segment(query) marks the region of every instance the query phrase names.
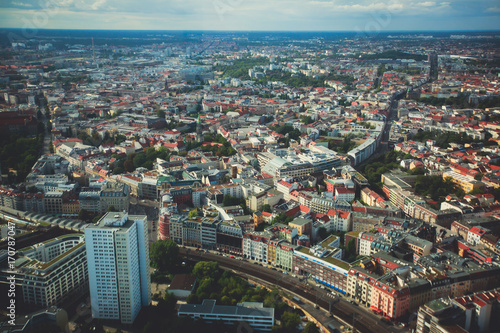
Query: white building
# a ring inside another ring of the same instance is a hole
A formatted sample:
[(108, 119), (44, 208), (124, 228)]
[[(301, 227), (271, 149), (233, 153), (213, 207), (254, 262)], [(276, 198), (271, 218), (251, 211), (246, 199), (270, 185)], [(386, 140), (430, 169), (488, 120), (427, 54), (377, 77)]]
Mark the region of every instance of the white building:
[(330, 220), (323, 225), (326, 229), (328, 231), (341, 232), (339, 231), (347, 232), (352, 230), (352, 221), (350, 212), (330, 210), (327, 214)]
[(340, 188), (340, 187), (335, 189), (335, 199), (339, 200), (343, 200), (349, 202), (355, 199), (355, 191), (352, 189), (344, 188)]
[(149, 247), (146, 216), (130, 216), (126, 213), (118, 213), (110, 212), (105, 215), (95, 224), (85, 229), (85, 238), (87, 246), (87, 255), (92, 312), (93, 318), (110, 319), (120, 319), (123, 324), (132, 324), (142, 307), (150, 305), (151, 301), (151, 291), (150, 270)]
[(359, 255), (363, 255), (367, 256), (371, 255), (372, 252), (371, 247), (372, 242), (376, 239), (382, 239), (382, 236), (378, 236), (374, 234), (366, 232), (361, 232), (358, 239), (359, 245)]
[(267, 262), (268, 238), (262, 236), (257, 234), (247, 233), (243, 235), (243, 257), (258, 261)]

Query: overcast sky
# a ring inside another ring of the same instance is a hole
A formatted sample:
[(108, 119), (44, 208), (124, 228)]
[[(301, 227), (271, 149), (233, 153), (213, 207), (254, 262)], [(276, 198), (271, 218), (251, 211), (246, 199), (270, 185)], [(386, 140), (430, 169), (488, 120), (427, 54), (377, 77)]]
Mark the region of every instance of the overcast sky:
[(5, 28), (54, 29), (123, 29), (172, 30), (249, 30), (362, 31), (367, 32), (405, 30), (500, 30), (500, 0), (458, 0), (436, 1), (402, 0), (231, 0), (0, 0), (0, 27)]

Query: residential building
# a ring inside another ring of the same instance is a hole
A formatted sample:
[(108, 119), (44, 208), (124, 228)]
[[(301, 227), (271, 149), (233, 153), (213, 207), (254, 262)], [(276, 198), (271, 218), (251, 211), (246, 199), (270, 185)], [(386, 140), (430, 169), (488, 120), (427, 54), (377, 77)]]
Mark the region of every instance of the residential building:
[[(89, 284), (85, 243), (83, 235), (79, 234), (68, 234), (31, 246), (21, 249), (17, 252), (19, 256), (15, 263), (15, 268), (2, 271), (1, 275), (15, 275), (17, 284), (22, 290), (22, 297), (25, 303), (29, 303), (42, 307), (47, 307), (62, 303), (70, 298), (88, 290)], [(0, 254), (0, 261), (7, 261), (7, 252)]]
[(142, 307), (151, 305), (151, 286), (148, 229), (146, 216), (135, 216), (122, 212), (108, 212), (95, 224), (85, 228), (85, 238), (87, 246), (87, 257), (89, 273), (91, 306), (93, 318), (106, 319), (118, 319), (125, 324), (132, 324)]

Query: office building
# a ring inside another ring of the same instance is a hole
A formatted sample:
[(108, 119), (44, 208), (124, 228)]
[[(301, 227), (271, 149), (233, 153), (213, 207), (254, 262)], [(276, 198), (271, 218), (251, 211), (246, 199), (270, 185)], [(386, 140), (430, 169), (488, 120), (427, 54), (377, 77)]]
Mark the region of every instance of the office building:
[(204, 321), (209, 323), (222, 321), (223, 323), (231, 325), (235, 323), (244, 321), (245, 322), (254, 329), (260, 331), (271, 331), (272, 327), (274, 324), (274, 308), (264, 308), (263, 303), (253, 302), (247, 302), (239, 303), (235, 306), (230, 306), (216, 305), (216, 300), (205, 299), (201, 305), (189, 304), (183, 304), (179, 306), (178, 317), (190, 317), (194, 319), (203, 319)]

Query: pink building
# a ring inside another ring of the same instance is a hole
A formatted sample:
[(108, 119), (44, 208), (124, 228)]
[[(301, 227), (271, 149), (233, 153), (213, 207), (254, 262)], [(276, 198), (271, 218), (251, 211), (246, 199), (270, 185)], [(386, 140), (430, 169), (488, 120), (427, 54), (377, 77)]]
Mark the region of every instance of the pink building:
[(394, 285), (398, 282), (390, 283), (391, 279), (397, 280), (393, 275), (388, 281), (376, 281), (373, 287), (371, 301), (371, 309), (372, 309), (391, 319), (398, 319), (407, 313), (410, 303), (410, 291), (408, 286), (398, 287)]

